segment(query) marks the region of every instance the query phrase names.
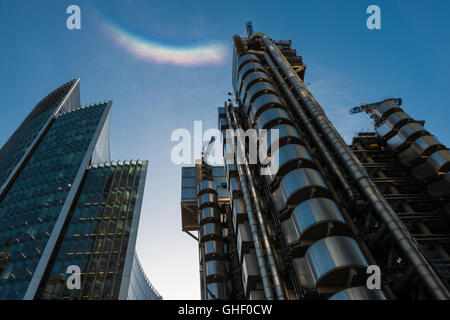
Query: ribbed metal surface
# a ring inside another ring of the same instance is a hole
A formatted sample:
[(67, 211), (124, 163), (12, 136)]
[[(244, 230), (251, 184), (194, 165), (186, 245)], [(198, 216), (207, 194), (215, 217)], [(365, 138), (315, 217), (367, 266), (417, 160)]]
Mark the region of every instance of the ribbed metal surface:
[(291, 219), (298, 238), (301, 241), (316, 241), (330, 235), (351, 235), (349, 228), (336, 205), (335, 202), (330, 199), (324, 198), (313, 198), (305, 201), (299, 204), (292, 212)]
[(444, 145), (434, 137), (427, 135), (429, 136), (424, 136), (417, 139), (412, 143), (410, 147), (399, 154), (399, 158), (403, 164), (410, 164), (410, 163), (418, 160), (422, 157), (428, 156), (436, 151), (440, 149), (445, 149)]
[[(295, 143), (302, 144), (303, 141), (298, 132), (292, 125), (288, 124), (281, 124), (274, 126), (269, 130), (268, 130), (266, 134), (261, 136), (261, 139), (266, 139), (268, 147), (268, 152), (275, 152), (277, 148), (273, 148), (273, 144), (278, 144), (278, 147), (281, 147), (290, 143)], [(273, 138), (275, 131), (278, 139)]]
[(256, 284), (260, 279), (260, 273), (258, 267), (257, 259), (255, 253), (248, 253), (243, 256), (242, 269), (242, 274), (244, 290), (245, 296), (249, 295), (250, 291), (254, 290), (256, 288)]
[(380, 118), (383, 119), (387, 117), (391, 114), (398, 111), (401, 111), (401, 109), (395, 104), (390, 101), (386, 101), (382, 103), (375, 106), (374, 110), (374, 114)]
[(268, 130), (277, 125), (282, 124), (289, 124), (293, 122), (285, 110), (280, 108), (272, 108), (265, 111), (259, 116), (258, 121), (254, 124), (255, 129), (264, 129)]
[(281, 180), (278, 193), (274, 193), (273, 196), (276, 208), (281, 211), (289, 205), (293, 206), (316, 195), (317, 196), (326, 195), (330, 194), (325, 182), (318, 171), (310, 168), (301, 168), (290, 172)]
[(365, 275), (368, 264), (357, 243), (354, 239), (342, 236), (333, 236), (318, 241), (311, 246), (306, 253), (305, 260), (312, 277), (315, 287), (324, 286), (345, 286), (348, 281), (348, 272), (355, 271)]
[(430, 134), (421, 126), (417, 123), (408, 123), (400, 128), (396, 134), (391, 138), (387, 141), (387, 145), (391, 148), (397, 151), (403, 147), (405, 147), (406, 143), (414, 140), (421, 136)]
[(204, 208), (208, 206), (214, 206), (216, 203), (217, 205), (218, 198), (216, 194), (214, 193), (205, 193), (198, 197), (198, 208), (200, 209)]
[(271, 84), (267, 82), (257, 82), (252, 85), (249, 89), (249, 90), (245, 92), (243, 101), (245, 108), (245, 110), (249, 109), (251, 105), (256, 99), (258, 97), (264, 94), (272, 93), (272, 94), (276, 92), (272, 84)]
[(283, 108), (283, 106), (281, 100), (275, 94), (269, 93), (260, 96), (253, 101), (251, 109), (250, 110), (248, 106), (244, 105), (244, 111), (247, 115), (250, 111), (249, 117), (249, 121), (253, 122), (262, 112), (272, 107), (278, 107)]
[(242, 81), (249, 73), (257, 71), (260, 72), (265, 72), (265, 70), (263, 66), (258, 62), (250, 62), (246, 64), (245, 64), (240, 71), (239, 74), (237, 82), (237, 88), (239, 88), (237, 92), (237, 96), (239, 96), (242, 91)]
[(412, 169), (412, 173), (417, 179), (425, 181), (438, 176), (440, 174), (444, 174), (448, 172), (450, 168), (450, 154), (449, 150), (442, 150), (436, 152), (429, 156), (426, 162)]
[[(204, 297), (211, 300), (222, 299), (226, 299), (228, 295), (227, 282), (228, 278), (227, 273), (227, 268), (224, 260), (225, 254), (223, 240), (223, 232), (221, 224), (220, 211), (217, 194), (217, 185), (214, 181), (204, 180), (197, 185), (199, 215), (198, 216), (199, 231), (198, 229), (199, 240), (200, 262), (202, 267), (201, 272), (202, 293)], [(214, 172), (212, 176), (220, 176), (226, 174), (222, 168), (219, 172)]]
[(384, 123), (379, 127), (376, 130), (379, 136), (384, 139), (388, 139), (394, 135), (396, 130), (409, 121), (412, 121), (412, 119), (409, 115), (402, 111), (401, 111), (394, 113), (388, 117)]
[(241, 84), (241, 88), (240, 95), (242, 101), (246, 100), (245, 99), (245, 94), (250, 87), (257, 82), (265, 82), (263, 81), (270, 83), (271, 81), (270, 77), (264, 72), (260, 71), (254, 71), (245, 75)]
[(280, 179), (290, 171), (299, 168), (306, 167), (310, 168), (314, 168), (315, 166), (314, 162), (306, 148), (304, 146), (297, 144), (289, 144), (279, 148), (272, 153), (273, 157), (278, 158), (278, 166), (274, 166), (270, 167), (270, 171), (268, 175), (266, 175), (266, 179), (269, 185), (273, 183), (276, 179)]

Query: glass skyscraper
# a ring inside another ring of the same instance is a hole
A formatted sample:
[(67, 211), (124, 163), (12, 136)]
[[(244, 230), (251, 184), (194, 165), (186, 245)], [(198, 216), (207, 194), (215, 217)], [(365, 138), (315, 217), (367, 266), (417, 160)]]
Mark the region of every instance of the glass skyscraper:
[[(147, 168), (147, 161), (111, 162), (109, 148), (109, 124), (112, 101), (81, 107), (78, 78), (55, 90), (37, 105), (0, 151), (0, 299), (117, 299), (160, 298), (147, 279), (134, 253)], [(66, 272), (69, 266), (79, 266), (81, 288), (69, 289), (66, 282), (71, 273)]]

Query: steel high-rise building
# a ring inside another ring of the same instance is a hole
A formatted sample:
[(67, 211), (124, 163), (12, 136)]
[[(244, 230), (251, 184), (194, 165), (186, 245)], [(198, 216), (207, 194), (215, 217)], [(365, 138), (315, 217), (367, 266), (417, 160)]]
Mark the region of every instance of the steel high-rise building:
[[(76, 79), (65, 84), (44, 98), (31, 112), (0, 151), (0, 299), (160, 299), (159, 295), (153, 288), (143, 272), (135, 252), (135, 247), (148, 161), (111, 162), (109, 144), (109, 126), (112, 101), (81, 107), (79, 89), (80, 80)], [(80, 271), (80, 287), (69, 289), (67, 282), (72, 273), (66, 270), (75, 265)]]
[[(226, 140), (226, 129), (277, 129), (279, 133), (278, 147), (269, 150), (279, 158), (279, 169), (261, 176), (261, 165), (237, 164), (226, 159), (223, 167), (211, 167), (202, 159), (193, 167), (183, 167), (181, 201), (183, 230), (198, 240), (202, 299), (324, 299), (347, 300), (392, 299), (449, 299), (450, 259), (449, 255), (450, 199), (450, 155), (448, 149), (424, 128), (424, 122), (415, 120), (400, 108), (401, 100), (394, 98), (356, 108), (353, 112), (365, 111), (374, 119), (375, 132), (357, 134), (351, 145), (347, 145), (303, 82), (306, 66), (288, 41), (274, 41), (266, 35), (249, 33), (249, 38), (234, 37), (234, 53), (232, 79), (235, 99), (230, 99), (219, 109), (218, 124), (224, 139), (224, 153), (244, 146)], [(367, 287), (370, 266), (378, 266), (381, 270), (381, 289)]]

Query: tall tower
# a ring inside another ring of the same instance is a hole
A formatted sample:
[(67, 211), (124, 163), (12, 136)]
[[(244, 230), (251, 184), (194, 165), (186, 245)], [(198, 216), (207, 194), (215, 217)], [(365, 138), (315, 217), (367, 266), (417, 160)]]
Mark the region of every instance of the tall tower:
[[(375, 118), (375, 133), (359, 133), (349, 147), (327, 117), (323, 109), (304, 84), (306, 66), (292, 47), (291, 41), (274, 41), (264, 34), (256, 33), (244, 38), (235, 35), (232, 79), (235, 100), (230, 99), (219, 110), (218, 125), (222, 135), (225, 158), (224, 166), (211, 167), (204, 161), (182, 171), (182, 212), (183, 232), (198, 231), (199, 258), (202, 299), (324, 299), (347, 300), (396, 299), (449, 299), (449, 235), (450, 192), (449, 179), (450, 157), (448, 149), (398, 106), (398, 99), (389, 99), (364, 108)], [(228, 129), (262, 129), (278, 133), (277, 143), (269, 146), (270, 154), (279, 158), (279, 166), (262, 176), (262, 164), (250, 164), (250, 149), (242, 141), (226, 134)], [(380, 289), (367, 284), (368, 276), (378, 267), (381, 272)], [(231, 149), (235, 156), (240, 150), (246, 155), (243, 162), (227, 156)]]
[[(124, 299), (144, 296), (129, 284), (142, 270), (135, 255), (135, 246), (147, 166), (147, 161), (111, 162), (109, 150), (109, 124), (112, 101), (95, 104), (84, 107), (80, 107), (79, 83), (79, 79), (67, 83), (50, 94), (37, 105), (0, 151), (1, 174), (0, 209), (0, 299)], [(74, 266), (79, 269), (78, 275), (82, 284), (81, 288), (70, 289), (66, 282), (71, 275), (67, 269)], [(139, 286), (140, 290), (154, 291), (145, 280), (146, 285)]]

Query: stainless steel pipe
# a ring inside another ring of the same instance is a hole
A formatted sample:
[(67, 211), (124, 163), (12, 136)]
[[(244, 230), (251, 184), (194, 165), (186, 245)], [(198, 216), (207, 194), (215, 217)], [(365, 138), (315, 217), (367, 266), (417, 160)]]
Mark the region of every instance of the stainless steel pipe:
[[(243, 166), (236, 161), (236, 166), (238, 170), (239, 177), (246, 207), (249, 219), (249, 222), (253, 237), (258, 264), (263, 284), (266, 299), (270, 300), (274, 300), (273, 294), (266, 263), (262, 250), (261, 242), (258, 231), (257, 223), (255, 219), (255, 215), (253, 211), (252, 205), (245, 177)], [(227, 105), (225, 103), (225, 107), (228, 123), (230, 129), (234, 127), (231, 119), (230, 112)], [(235, 143), (233, 143), (234, 147), (234, 154), (237, 155), (237, 147)]]
[[(253, 197), (253, 202), (255, 206), (256, 210), (256, 214), (263, 240), (264, 246), (265, 247), (268, 260), (276, 293), (279, 300), (285, 300), (285, 294), (281, 283), (281, 279), (278, 270), (274, 256), (272, 246), (269, 239), (267, 230), (262, 210), (260, 204), (258, 200), (259, 198), (256, 189), (254, 181), (254, 177), (250, 169), (249, 163), (245, 154), (245, 150), (243, 144), (243, 140), (238, 138), (238, 144), (241, 150), (245, 162), (244, 166), (250, 187), (251, 193)], [(238, 123), (236, 115), (233, 109), (230, 109), (234, 124), (235, 129), (241, 129)]]
[(267, 53), (264, 53), (264, 58), (274, 74), (277, 80), (290, 102), (295, 108), (303, 124), (309, 133), (309, 135), (315, 144), (319, 152), (331, 170), (331, 171), (336, 177), (343, 188), (346, 195), (349, 201), (354, 201), (356, 198), (351, 186), (347, 181), (338, 165), (329, 151), (322, 139), (297, 100), (292, 93), (270, 57)]
[(288, 83), (292, 85), (294, 90), (302, 101), (303, 105), (307, 108), (316, 123), (327, 138), (330, 144), (361, 190), (366, 197), (371, 203), (375, 211), (379, 217), (385, 224), (394, 240), (413, 266), (428, 289), (429, 292), (435, 299), (446, 300), (450, 299), (450, 295), (447, 289), (420, 251), (412, 239), (407, 229), (378, 190), (359, 161), (351, 151), (343, 139), (326, 116), (324, 111), (306, 87), (303, 82), (277, 47), (271, 41), (267, 35), (263, 34), (254, 34), (252, 38), (260, 38), (264, 43), (268, 51), (287, 78)]

